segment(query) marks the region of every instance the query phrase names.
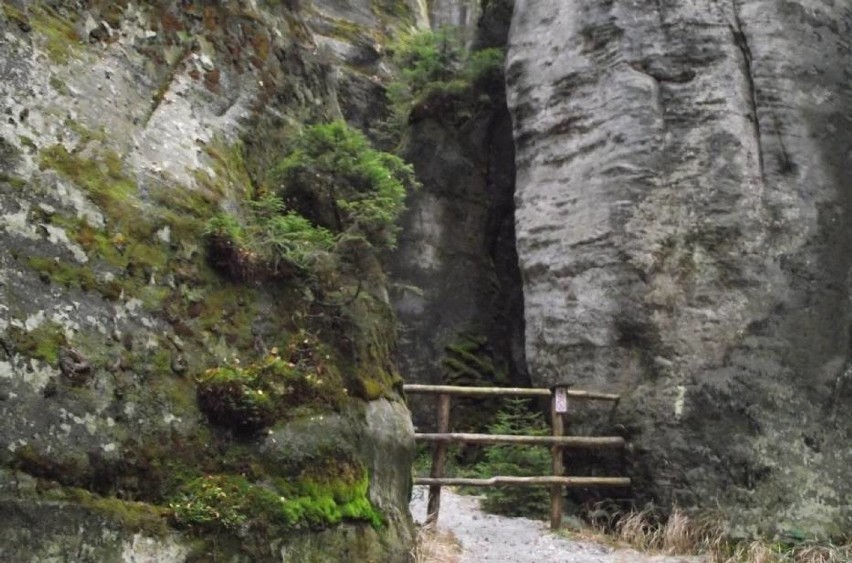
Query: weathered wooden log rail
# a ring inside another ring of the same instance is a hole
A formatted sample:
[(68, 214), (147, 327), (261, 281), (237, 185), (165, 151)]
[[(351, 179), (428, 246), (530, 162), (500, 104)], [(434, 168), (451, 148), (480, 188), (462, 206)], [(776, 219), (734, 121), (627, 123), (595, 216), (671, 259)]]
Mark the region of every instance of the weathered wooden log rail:
[[(440, 507), (441, 486), (550, 486), (551, 505), (550, 510), (551, 529), (560, 529), (563, 509), (563, 487), (585, 487), (596, 486), (625, 487), (630, 486), (630, 479), (622, 477), (590, 477), (564, 476), (562, 453), (565, 448), (622, 448), (625, 443), (622, 437), (600, 437), (564, 436), (564, 416), (568, 411), (567, 399), (610, 401), (617, 405), (620, 395), (569, 389), (563, 386), (551, 389), (531, 388), (463, 387), (458, 386), (407, 384), (403, 386), (406, 393), (437, 394), (437, 433), (415, 433), (415, 441), (434, 443), (432, 465), (429, 478), (415, 478), (415, 484), (429, 485), (429, 493), (426, 524), (436, 523)], [(551, 436), (501, 435), (450, 432), (450, 409), (452, 396), (496, 396), (551, 397)], [(495, 476), (485, 479), (444, 477), (448, 443), (517, 444), (540, 446), (550, 446), (552, 459), (552, 475), (531, 477)]]

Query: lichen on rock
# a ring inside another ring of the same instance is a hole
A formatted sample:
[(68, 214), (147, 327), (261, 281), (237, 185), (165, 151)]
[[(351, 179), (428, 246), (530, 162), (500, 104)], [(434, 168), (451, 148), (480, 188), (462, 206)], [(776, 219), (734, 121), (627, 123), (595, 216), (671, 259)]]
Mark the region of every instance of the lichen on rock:
[[(80, 560), (121, 561), (143, 553), (164, 561), (225, 557), (247, 561), (280, 560), (284, 552), (301, 552), (303, 561), (326, 560), (332, 545), (353, 560), (400, 561), (407, 556), (413, 536), (407, 508), (413, 430), (397, 389), (399, 379), (391, 357), (394, 343), (393, 316), (388, 314), (381, 263), (373, 249), (344, 241), (350, 261), (332, 263), (319, 285), (309, 271), (277, 276), (227, 276), (211, 254), (208, 232), (215, 216), (236, 216), (262, 199), (272, 170), (304, 126), (341, 119), (337, 70), (354, 64), (317, 51), (319, 14), (287, 3), (202, 5), (198, 3), (90, 2), (86, 6), (22, 1), (2, 5), (0, 103), (10, 111), (0, 126), (0, 235), (8, 251), (0, 255), (0, 280), (6, 295), (0, 310), (0, 413), (7, 422), (0, 431), (0, 501), (4, 513), (24, 515), (0, 519), (0, 559), (16, 561), (24, 556), (48, 559), (65, 549), (82, 554)], [(307, 437), (323, 429), (323, 417), (339, 418), (347, 447), (326, 449), (308, 439), (301, 463), (271, 464), (269, 437), (290, 424), (300, 424)], [(199, 498), (213, 500), (207, 483), (264, 504), (258, 513), (231, 510), (248, 527), (226, 525), (221, 507), (208, 502), (207, 523), (196, 527), (191, 508)], [(410, 19), (410, 11), (380, 5), (367, 22), (353, 22), (360, 34), (383, 39)], [(357, 73), (385, 73), (375, 60), (359, 62)], [(46, 522), (27, 532), (23, 521), (32, 517)], [(401, 171), (403, 164), (374, 153)], [(312, 534), (321, 535), (326, 545), (311, 543)], [(368, 110), (348, 105), (351, 116)], [(367, 223), (355, 210), (351, 222)], [(364, 406), (367, 399), (388, 407)], [(78, 522), (79, 538), (68, 532)], [(377, 407), (385, 416), (368, 417)], [(316, 216), (303, 221), (315, 228)]]

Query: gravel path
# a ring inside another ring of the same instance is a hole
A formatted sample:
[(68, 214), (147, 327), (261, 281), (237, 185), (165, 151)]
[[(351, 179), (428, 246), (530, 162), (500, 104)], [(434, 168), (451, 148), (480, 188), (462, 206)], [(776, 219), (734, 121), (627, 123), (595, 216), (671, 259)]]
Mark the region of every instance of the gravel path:
[[(548, 523), (524, 518), (515, 518), (486, 514), (480, 509), (477, 497), (457, 494), (446, 488), (442, 490), (440, 517), (438, 523), (438, 529), (451, 532), (463, 547), (462, 563), (698, 563), (701, 558), (688, 558), (645, 555), (632, 550), (616, 549), (594, 543), (573, 541), (551, 534)], [(421, 523), (426, 519), (427, 487), (415, 487), (411, 507), (412, 514), (416, 522)]]

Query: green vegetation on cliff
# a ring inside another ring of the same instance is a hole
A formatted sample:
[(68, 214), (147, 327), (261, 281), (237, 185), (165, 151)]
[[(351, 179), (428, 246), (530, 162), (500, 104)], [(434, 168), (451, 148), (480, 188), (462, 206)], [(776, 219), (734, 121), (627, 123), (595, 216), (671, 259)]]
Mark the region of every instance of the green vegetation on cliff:
[[(181, 528), (200, 549), (189, 558), (239, 554), (250, 560), (269, 560), (275, 550), (315, 535), (277, 532), (328, 528), (347, 520), (340, 542), (352, 550), (352, 534), (375, 545), (356, 547), (360, 554), (404, 549), (409, 522), (399, 510), (405, 506), (375, 458), (408, 447), (404, 431), (390, 445), (369, 443), (370, 433), (383, 435), (405, 411), (399, 405), (365, 404), (368, 399), (398, 399), (399, 375), (391, 358), (396, 336), (380, 255), (394, 245), (406, 191), (417, 186), (411, 167), (395, 156), (375, 149), (364, 135), (339, 120), (332, 64), (315, 56), (302, 11), (289, 4), (110, 2), (95, 0), (81, 4), (27, 3), (3, 6), (0, 24), (21, 41), (15, 59), (31, 56), (44, 66), (46, 90), (14, 114), (17, 140), (0, 145), (0, 196), (15, 211), (21, 236), (13, 236), (8, 265), (17, 272), (8, 328), (2, 331), (2, 350), (21, 389), (1, 397), (15, 443), (0, 456), (0, 468), (37, 482), (34, 503), (56, 504), (114, 531), (155, 535)], [(87, 111), (91, 91), (78, 80), (90, 55), (110, 57), (113, 48), (122, 55), (97, 73), (122, 111)], [(169, 115), (178, 133), (187, 119), (198, 126), (168, 155), (155, 151), (161, 114), (178, 109), (173, 94), (190, 104), (193, 115)], [(387, 24), (411, 16), (404, 2), (375, 2), (375, 14)], [(397, 455), (391, 462), (405, 480), (407, 457)], [(358, 34), (384, 39), (394, 30)], [(239, 108), (238, 124), (225, 108)], [(298, 434), (303, 444), (279, 437)]]
[(255, 198), (245, 201), (240, 213), (219, 213), (208, 222), (207, 239), (212, 262), (241, 280), (297, 276), (321, 283), (333, 283), (340, 261), (352, 261), (346, 249), (359, 241), (377, 249), (393, 247), (397, 229), (395, 222), (402, 210), (406, 191), (417, 186), (412, 168), (394, 155), (373, 149), (366, 137), (341, 121), (309, 126), (297, 137), (288, 153), (277, 164), (269, 175), (269, 185), (258, 188)]
[(470, 117), (480, 105), (488, 106), (493, 102), (487, 93), (493, 84), (502, 81), (505, 52), (497, 47), (470, 51), (463, 43), (459, 34), (450, 28), (437, 31), (422, 31), (403, 36), (391, 46), (392, 60), (400, 69), (399, 77), (388, 85), (387, 94), (391, 104), (391, 115), (387, 128), (392, 131), (402, 132), (410, 120), (426, 115), (438, 116), (451, 121), (458, 121)]
[[(308, 409), (339, 408), (347, 398), (347, 392), (338, 369), (331, 360), (331, 353), (323, 345), (297, 335), (289, 346), (285, 357), (280, 356), (277, 349), (273, 349), (266, 357), (245, 367), (235, 364), (209, 369), (198, 377), (198, 394), (200, 405), (213, 424), (221, 425), (245, 432), (252, 432), (269, 426), (279, 420), (285, 420)], [(311, 360), (300, 359), (301, 352), (309, 348)]]
[(283, 200), (288, 207), (296, 210), (314, 223), (335, 233), (364, 239), (376, 248), (394, 247), (398, 230), (395, 223), (404, 206), (406, 191), (417, 186), (412, 167), (394, 155), (374, 149), (364, 135), (341, 121), (306, 128), (296, 141), (294, 148), (273, 170), (272, 188)]
[(227, 475), (208, 475), (187, 483), (170, 505), (177, 523), (199, 531), (208, 530), (237, 531), (260, 527), (265, 533), (267, 525), (289, 529), (326, 527), (344, 520), (363, 520), (375, 527), (382, 526), (382, 517), (367, 498), (368, 476), (362, 465), (351, 462), (332, 465), (321, 464), (305, 472), (296, 479), (275, 478), (264, 482), (252, 482), (243, 476)]
[[(198, 172), (199, 190), (155, 185), (140, 191), (120, 155), (104, 147), (104, 139), (77, 126), (78, 145), (71, 149), (59, 144), (41, 150), (40, 165), (82, 190), (103, 214), (103, 221), (61, 210), (38, 211), (37, 220), (60, 229), (87, 254), (88, 261), (36, 253), (25, 262), (44, 282), (97, 295), (119, 305), (135, 299), (167, 329), (151, 350), (150, 338), (142, 348), (129, 333), (118, 340), (71, 331), (49, 322), (32, 331), (15, 330), (8, 342), (17, 353), (58, 366), (61, 347), (72, 346), (88, 361), (90, 377), (72, 387), (77, 401), (94, 401), (89, 383), (112, 377), (123, 386), (115, 395), (118, 405), (155, 396), (176, 416), (191, 419), (201, 410), (212, 427), (201, 427), (196, 440), (150, 433), (121, 441), (122, 461), (96, 458), (57, 460), (35, 445), (18, 449), (12, 467), (68, 487), (88, 487), (97, 474), (96, 507), (121, 502), (113, 494), (133, 502), (115, 507), (136, 514), (136, 501), (202, 534), (237, 531), (240, 525), (259, 531), (266, 526), (325, 527), (347, 519), (379, 525), (382, 518), (366, 496), (369, 477), (361, 462), (340, 460), (339, 450), (312, 453), (313, 464), (326, 472), (309, 472), (303, 466), (271, 467), (251, 445), (262, 429), (321, 412), (342, 411), (355, 397), (373, 399), (391, 395), (399, 379), (390, 359), (394, 338), (393, 315), (372, 290), (384, 282), (376, 253), (393, 244), (396, 216), (401, 212), (406, 190), (416, 185), (411, 168), (394, 156), (374, 150), (364, 136), (339, 122), (309, 127), (283, 153), (276, 168), (249, 174), (243, 144), (207, 146), (214, 174)], [(50, 384), (51, 394), (73, 392), (62, 380)], [(293, 194), (308, 194), (313, 189), (318, 194), (310, 206)], [(225, 490), (236, 505), (217, 497)], [(256, 186), (251, 177), (266, 178)], [(340, 222), (321, 224), (328, 217)]]

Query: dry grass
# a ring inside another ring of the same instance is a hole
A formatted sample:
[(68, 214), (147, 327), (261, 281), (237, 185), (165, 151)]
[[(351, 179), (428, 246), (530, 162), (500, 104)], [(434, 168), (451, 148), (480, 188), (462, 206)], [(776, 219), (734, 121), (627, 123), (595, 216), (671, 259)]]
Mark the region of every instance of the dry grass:
[(415, 546), (412, 553), (414, 563), (460, 563), (461, 559), (461, 548), (457, 539), (451, 533), (436, 530), (433, 526), (423, 526), (419, 530)]
[(852, 563), (852, 544), (836, 545), (829, 543), (804, 543), (791, 547), (764, 539), (747, 542), (736, 542), (728, 538), (721, 517), (715, 516), (700, 518), (692, 517), (678, 507), (674, 508), (664, 523), (658, 519), (656, 510), (652, 507), (643, 510), (611, 515), (602, 520), (598, 519), (593, 539), (582, 533), (583, 539), (592, 539), (635, 548), (644, 551), (658, 552), (673, 555), (703, 555), (709, 563)]

